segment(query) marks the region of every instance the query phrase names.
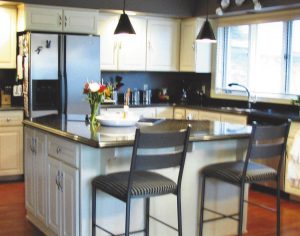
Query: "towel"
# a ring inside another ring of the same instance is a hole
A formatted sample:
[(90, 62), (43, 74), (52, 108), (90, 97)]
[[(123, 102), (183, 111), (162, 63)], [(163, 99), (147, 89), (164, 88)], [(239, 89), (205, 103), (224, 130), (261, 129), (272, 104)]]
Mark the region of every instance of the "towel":
[(293, 187), (300, 187), (300, 129), (296, 134), (291, 148), (288, 154), (287, 170), (287, 174), (286, 176), (290, 183)]

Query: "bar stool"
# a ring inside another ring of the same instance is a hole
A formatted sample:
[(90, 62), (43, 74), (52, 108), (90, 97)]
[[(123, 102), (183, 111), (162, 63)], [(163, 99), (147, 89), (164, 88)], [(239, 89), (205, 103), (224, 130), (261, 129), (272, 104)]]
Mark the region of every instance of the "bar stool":
[[(202, 178), (201, 207), (200, 205), (200, 226), (199, 235), (202, 236), (204, 223), (216, 220), (227, 218), (238, 221), (238, 235), (241, 236), (243, 227), (243, 220), (244, 194), (245, 184), (250, 184), (265, 181), (276, 181), (276, 190), (277, 226), (276, 230), (278, 236), (280, 235), (280, 181), (281, 171), (284, 159), (288, 134), (289, 133), (290, 121), (282, 125), (276, 125), (260, 126), (255, 123), (253, 124), (245, 161), (237, 161), (214, 164), (206, 166), (201, 170)], [(210, 209), (205, 208), (204, 202), (205, 194), (205, 186), (206, 178), (213, 178), (238, 186), (240, 190), (239, 197), (239, 212), (236, 214), (227, 215)], [(272, 159), (279, 158), (277, 169), (271, 168), (265, 165), (254, 162), (257, 159)], [(204, 210), (219, 215), (215, 218), (204, 220), (203, 216), (204, 214)], [(257, 205), (262, 207), (262, 205)]]
[[(177, 197), (178, 229), (178, 235), (182, 236), (181, 201), (181, 183), (188, 143), (190, 131), (190, 125), (185, 129), (163, 132), (156, 132), (149, 129), (137, 129), (135, 135), (135, 140), (133, 148), (130, 171), (126, 172), (120, 172), (99, 176), (93, 179), (92, 184), (92, 235), (95, 236), (96, 231), (96, 227), (112, 235), (114, 235), (106, 229), (96, 224), (96, 190), (100, 190), (126, 203), (126, 211), (125, 236), (127, 236), (131, 233), (146, 232), (144, 233), (149, 236), (149, 218), (162, 222), (150, 216), (149, 211), (151, 197), (174, 193)], [(142, 230), (131, 232), (129, 228), (130, 224), (130, 204), (132, 198), (141, 198), (146, 199), (145, 210), (145, 228)], [(149, 171), (150, 170), (168, 168), (170, 167), (179, 167), (177, 183), (170, 179), (158, 173)], [(171, 225), (163, 224), (174, 229)]]

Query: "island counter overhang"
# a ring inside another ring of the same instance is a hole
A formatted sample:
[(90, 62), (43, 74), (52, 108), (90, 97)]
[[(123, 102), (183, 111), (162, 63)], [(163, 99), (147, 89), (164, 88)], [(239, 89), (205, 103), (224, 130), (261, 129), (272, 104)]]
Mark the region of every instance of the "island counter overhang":
[[(90, 130), (90, 126), (84, 122), (84, 116), (58, 116), (53, 115), (24, 121), (25, 193), (26, 200), (27, 218), (47, 235), (58, 235), (63, 231), (68, 231), (69, 235), (82, 236), (91, 235), (91, 181), (95, 176), (129, 169), (134, 135), (136, 127), (113, 128), (100, 126), (96, 133)], [(251, 127), (247, 126), (213, 121), (198, 121), (166, 120), (158, 124), (150, 127), (150, 129), (168, 129), (186, 127), (187, 124), (191, 124), (192, 128), (189, 151), (187, 156), (182, 185), (183, 236), (197, 235), (198, 227), (199, 191), (201, 184), (201, 168), (208, 164), (233, 160), (243, 158), (251, 131)], [(117, 229), (117, 233), (122, 232), (124, 223), (124, 203), (117, 201), (98, 191), (97, 195), (98, 207), (97, 223), (112, 229)], [(208, 184), (208, 204), (213, 208), (230, 213), (237, 211), (238, 193), (237, 187), (228, 185), (211, 180)], [(175, 196), (151, 200), (151, 214), (177, 228)], [(68, 190), (69, 183), (61, 194), (67, 194), (72, 197), (72, 201), (63, 202), (57, 201), (56, 197), (60, 196), (56, 173), (57, 169), (53, 170), (55, 165), (71, 166), (74, 174), (73, 186)], [(235, 233), (236, 221), (221, 220), (207, 226), (204, 230), (205, 235), (229, 235)], [(143, 224), (142, 209), (143, 201), (138, 201), (133, 204), (134, 213), (132, 229), (140, 229)], [(171, 231), (150, 221), (152, 235), (177, 235)], [(43, 148), (39, 148), (41, 152), (32, 159), (32, 130), (38, 139)], [(74, 152), (60, 150), (52, 147), (56, 144), (61, 145), (67, 144), (67, 147), (74, 147)], [(73, 162), (68, 159), (72, 153), (78, 158)], [(172, 179), (176, 170), (165, 172)], [(64, 215), (74, 216), (70, 219), (64, 221)], [(36, 184), (32, 179), (32, 174), (36, 171), (35, 178)], [(45, 210), (38, 209), (45, 204)], [(31, 190), (38, 185), (40, 189)], [(64, 158), (63, 153), (67, 155), (65, 160)], [(53, 212), (55, 208), (58, 212)], [(58, 216), (57, 220), (54, 216)]]
[[(24, 120), (23, 122), (25, 126), (30, 126), (47, 132), (70, 140), (96, 148), (106, 148), (117, 147), (132, 146), (134, 141), (134, 135), (136, 127), (142, 127), (146, 128), (148, 126), (118, 127), (110, 127), (100, 126), (93, 130), (85, 120), (84, 115), (75, 115), (52, 115)], [(251, 127), (243, 125), (224, 122), (204, 120), (200, 121), (190, 120), (168, 120), (168, 119), (150, 127), (151, 130), (170, 130), (180, 128), (184, 128), (190, 123), (192, 127), (189, 142), (212, 141), (232, 139), (247, 139), (250, 137)]]

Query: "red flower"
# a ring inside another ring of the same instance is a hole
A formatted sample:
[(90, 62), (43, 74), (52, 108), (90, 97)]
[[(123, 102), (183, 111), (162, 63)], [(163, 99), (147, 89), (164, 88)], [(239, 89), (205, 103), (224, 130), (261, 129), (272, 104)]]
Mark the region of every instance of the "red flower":
[(106, 90), (106, 86), (102, 84), (101, 83), (98, 93), (102, 93)]

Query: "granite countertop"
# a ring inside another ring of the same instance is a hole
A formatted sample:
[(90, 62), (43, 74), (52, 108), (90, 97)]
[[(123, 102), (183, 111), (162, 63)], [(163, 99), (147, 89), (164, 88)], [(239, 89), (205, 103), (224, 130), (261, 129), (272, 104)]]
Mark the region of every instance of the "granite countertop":
[[(31, 126), (62, 137), (84, 144), (97, 148), (113, 147), (132, 146), (134, 141), (135, 131), (138, 126), (126, 127), (111, 127), (101, 126), (96, 129), (96, 131), (92, 130), (89, 124), (85, 123), (85, 119), (84, 115), (51, 115), (32, 119), (26, 119), (23, 121), (24, 125)], [(152, 126), (141, 126), (141, 128), (149, 129), (153, 131), (158, 130), (169, 130), (186, 127), (190, 123), (192, 127), (190, 138), (190, 142), (205, 141), (220, 140), (245, 138), (249, 138), (251, 130), (250, 126), (239, 125), (215, 121), (197, 121), (175, 120), (163, 120), (163, 121)]]
[(23, 106), (19, 106), (7, 105), (4, 105), (0, 106), (0, 111), (4, 111), (19, 110), (23, 110), (24, 109)]
[[(296, 114), (292, 112), (286, 112), (282, 113), (275, 110), (269, 109), (263, 110), (257, 109), (253, 109), (234, 107), (222, 107), (224, 106), (219, 107), (207, 106), (191, 105), (187, 105), (171, 103), (154, 103), (147, 105), (143, 104), (137, 105), (130, 105), (130, 107), (142, 108), (143, 107), (166, 107), (170, 106), (174, 107), (194, 109), (200, 109), (206, 111), (218, 112), (225, 113), (229, 113), (238, 115), (257, 116), (271, 118), (276, 119), (280, 119), (285, 120), (290, 119), (294, 121), (300, 121), (300, 117), (299, 114)], [(100, 105), (104, 108), (122, 108), (123, 106), (122, 104), (118, 104), (116, 105), (112, 104), (102, 105), (104, 104)]]

